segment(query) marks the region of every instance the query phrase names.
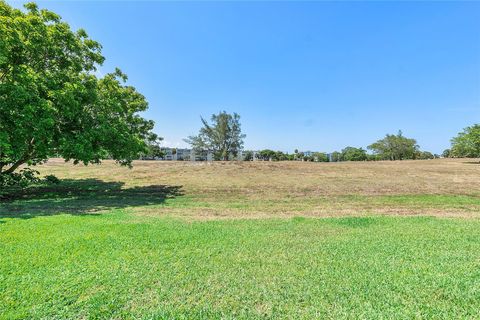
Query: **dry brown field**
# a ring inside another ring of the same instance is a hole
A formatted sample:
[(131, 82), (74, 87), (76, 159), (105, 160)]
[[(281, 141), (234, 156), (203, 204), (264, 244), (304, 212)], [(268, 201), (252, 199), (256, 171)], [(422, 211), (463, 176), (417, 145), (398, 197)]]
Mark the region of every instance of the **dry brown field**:
[(195, 162), (135, 161), (132, 169), (119, 166), (111, 161), (105, 161), (101, 165), (75, 166), (60, 159), (52, 159), (38, 168), (42, 174), (54, 174), (64, 181), (54, 188), (35, 189), (25, 193), (22, 197), (45, 201), (22, 202), (21, 206), (9, 205), (8, 210), (31, 212), (47, 207), (51, 210), (65, 212), (81, 210), (93, 212), (114, 208), (124, 208), (139, 216), (169, 216), (191, 219), (252, 218), (304, 216), (325, 217), (348, 215), (429, 215), (451, 217), (477, 217), (480, 212), (480, 164), (472, 159), (444, 159), (413, 161), (352, 162), (330, 163), (288, 162)]

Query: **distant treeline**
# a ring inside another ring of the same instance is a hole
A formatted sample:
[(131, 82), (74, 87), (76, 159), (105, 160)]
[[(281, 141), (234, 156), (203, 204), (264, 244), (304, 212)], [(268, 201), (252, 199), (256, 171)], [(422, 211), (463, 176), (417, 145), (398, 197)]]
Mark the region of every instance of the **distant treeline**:
[[(384, 138), (373, 143), (366, 148), (372, 151), (369, 154), (364, 148), (348, 147), (341, 150), (330, 153), (320, 152), (300, 152), (296, 150), (291, 154), (267, 149), (256, 152), (248, 151), (244, 153), (244, 161), (256, 160), (271, 161), (303, 161), (326, 162), (353, 161), (367, 161), (390, 160), (425, 159), (432, 159), (440, 157), (427, 151), (421, 151), (415, 139), (404, 137), (400, 130), (396, 135), (387, 134)], [(252, 159), (255, 155), (256, 159)]]
[[(314, 152), (305, 154), (304, 152), (285, 153), (281, 151), (276, 151), (267, 149), (255, 152), (256, 160), (269, 161), (300, 161), (323, 162), (357, 161), (371, 161), (390, 160), (390, 159), (380, 155), (374, 154), (368, 154), (364, 148), (347, 147), (341, 150), (330, 153), (320, 152)], [(431, 159), (438, 158), (441, 156), (427, 151), (419, 151), (412, 157), (407, 157), (402, 159)], [(253, 159), (254, 152), (250, 151), (246, 151), (244, 154), (244, 161), (252, 161)]]
[[(341, 150), (330, 153), (320, 152), (300, 152), (296, 150), (291, 154), (268, 149), (257, 151), (243, 151), (245, 134), (241, 132), (240, 116), (236, 113), (230, 114), (224, 111), (212, 115), (210, 123), (201, 117), (202, 125), (198, 135), (188, 137), (185, 141), (189, 143), (196, 154), (210, 153), (213, 160), (232, 160), (242, 158), (247, 161), (253, 160), (274, 161), (310, 161), (323, 162), (356, 161), (398, 160), (419, 159), (432, 159), (442, 157), (467, 157), (471, 158), (480, 157), (480, 123), (466, 128), (451, 140), (451, 148), (446, 150), (440, 155), (421, 150), (415, 139), (406, 137), (400, 131), (396, 134), (388, 134), (383, 138), (369, 145), (366, 149), (349, 146)], [(145, 156), (162, 158), (162, 151), (157, 141), (156, 142), (150, 145)]]

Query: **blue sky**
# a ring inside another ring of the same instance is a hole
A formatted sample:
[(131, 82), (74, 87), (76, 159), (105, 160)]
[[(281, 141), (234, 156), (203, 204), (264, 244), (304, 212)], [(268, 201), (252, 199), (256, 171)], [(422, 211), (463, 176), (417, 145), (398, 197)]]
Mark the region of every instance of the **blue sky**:
[[(248, 149), (261, 149), (333, 151), (348, 146), (364, 147), (388, 133), (396, 133), (400, 128), (406, 136), (416, 138), (422, 149), (439, 153), (449, 146), (449, 139), (464, 127), (480, 121), (480, 2), (181, 2), (71, 1), (61, 2), (49, 1), (38, 4), (60, 14), (75, 29), (84, 28), (92, 38), (102, 43), (106, 62), (99, 72), (108, 73), (118, 66), (129, 75), (129, 82), (147, 97), (151, 107), (145, 116), (156, 121), (155, 131), (165, 138), (165, 145), (184, 147), (182, 139), (199, 131), (200, 116), (207, 117), (221, 110), (240, 113), (244, 132), (248, 135), (244, 145)], [(17, 7), (23, 2), (9, 2)]]

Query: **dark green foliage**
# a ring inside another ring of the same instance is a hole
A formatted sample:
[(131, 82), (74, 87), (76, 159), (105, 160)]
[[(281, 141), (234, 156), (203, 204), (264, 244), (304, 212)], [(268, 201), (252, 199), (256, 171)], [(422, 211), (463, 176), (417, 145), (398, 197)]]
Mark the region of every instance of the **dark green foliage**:
[(224, 111), (217, 114), (213, 114), (211, 118), (212, 124), (210, 124), (203, 118), (201, 118), (203, 126), (197, 136), (191, 136), (184, 140), (191, 145), (196, 152), (201, 152), (212, 151), (214, 155), (215, 160), (221, 160), (228, 161), (230, 156), (236, 157), (243, 147), (243, 139), (247, 136), (241, 133), (240, 117), (237, 113), (229, 114)]
[(309, 156), (307, 156), (302, 152), (298, 152), (298, 149), (294, 154), (285, 153), (281, 151), (276, 151), (268, 149), (258, 151), (257, 155), (257, 159), (265, 161), (295, 161), (295, 160), (299, 161), (320, 162), (328, 162), (328, 156), (324, 153), (316, 152)]
[(243, 158), (244, 161), (252, 161), (253, 159), (253, 152), (251, 151), (246, 151)]
[(276, 151), (268, 149), (267, 149), (257, 152), (256, 157), (258, 160), (267, 161), (290, 161), (295, 159), (293, 155), (288, 154), (281, 151)]
[(349, 147), (345, 147), (342, 151), (341, 157), (342, 161), (363, 161), (367, 160), (367, 154), (365, 150), (361, 148)]
[(466, 128), (455, 137), (452, 140), (452, 146), (450, 156), (457, 157), (480, 158), (480, 124), (475, 124), (472, 126)]
[(368, 146), (367, 148), (371, 150), (383, 160), (397, 160), (414, 159), (418, 151), (419, 147), (415, 139), (404, 137), (400, 130), (397, 135), (388, 134), (382, 139)]
[(24, 188), (30, 184), (35, 183), (39, 181), (38, 175), (38, 171), (29, 168), (25, 168), (16, 172), (12, 172), (7, 174), (0, 174), (0, 198)]
[(313, 154), (314, 160), (314, 161), (319, 162), (328, 162), (329, 160), (327, 154), (322, 152), (316, 152)]
[(367, 154), (367, 161), (378, 161), (382, 160), (381, 156), (376, 154)]
[(276, 159), (276, 152), (272, 150), (268, 149), (266, 149), (258, 152), (256, 155), (259, 160), (268, 161), (275, 161)]
[(59, 184), (60, 182), (60, 178), (59, 180), (56, 176), (52, 175), (48, 175), (44, 177), (45, 182), (49, 183), (50, 184)]
[(146, 141), (156, 138), (151, 132), (154, 123), (139, 116), (139, 112), (147, 110), (148, 105), (144, 97), (132, 87), (123, 85), (127, 78), (119, 69), (100, 79), (94, 75), (96, 68), (104, 62), (99, 43), (90, 39), (84, 30), (72, 31), (69, 25), (54, 13), (47, 10), (39, 10), (34, 3), (26, 4), (27, 12), (12, 8), (4, 2), (0, 0), (0, 175), (11, 175), (6, 180), (28, 181), (13, 174), (22, 164), (33, 165), (41, 163), (53, 156), (59, 156), (77, 163), (99, 163), (102, 159), (111, 158), (124, 165), (130, 165), (132, 160), (138, 158), (139, 153), (146, 150)]
[(336, 151), (335, 151), (331, 153), (330, 157), (330, 161), (333, 162), (337, 162), (342, 161), (342, 154), (340, 152)]
[(434, 159), (435, 157), (431, 152), (425, 151), (419, 151), (416, 155), (415, 159), (423, 160)]
[(165, 152), (161, 149), (160, 142), (164, 139), (160, 138), (155, 138), (157, 139), (153, 139), (146, 142), (147, 146), (147, 150), (141, 153), (141, 159), (147, 160), (150, 159), (162, 158), (165, 156)]
[(274, 159), (278, 161), (287, 161), (293, 158), (287, 153), (285, 153), (281, 151), (277, 151), (275, 154)]
[(47, 175), (42, 179), (38, 178), (39, 172), (27, 167), (12, 173), (4, 174), (0, 174), (0, 198), (7, 198), (33, 184), (43, 184), (47, 185), (58, 184), (60, 183), (60, 179), (53, 175)]

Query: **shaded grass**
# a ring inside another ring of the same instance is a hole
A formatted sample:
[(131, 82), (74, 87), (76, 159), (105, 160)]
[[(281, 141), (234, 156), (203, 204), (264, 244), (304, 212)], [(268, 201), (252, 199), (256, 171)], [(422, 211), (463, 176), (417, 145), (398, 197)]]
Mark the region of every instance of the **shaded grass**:
[(9, 198), (1, 200), (0, 209), (0, 218), (16, 217), (25, 219), (43, 215), (52, 215), (66, 213), (75, 215), (90, 214), (101, 211), (137, 206), (149, 206), (161, 204), (168, 199), (183, 195), (182, 187), (162, 185), (139, 186), (130, 188), (123, 188), (124, 182), (107, 182), (96, 179), (83, 179), (79, 180), (63, 179), (58, 185), (44, 186), (33, 186), (20, 193), (11, 194)]
[(189, 219), (234, 218), (251, 218), (297, 216), (332, 216), (385, 214), (459, 216), (477, 216), (480, 211), (480, 196), (474, 195), (440, 194), (370, 195), (318, 195), (307, 193), (303, 195), (278, 193), (266, 194), (249, 194), (233, 188), (228, 192), (220, 192), (216, 190), (208, 192), (188, 191), (188, 186), (170, 185), (129, 186), (124, 182), (113, 182), (90, 178), (76, 180), (64, 179), (59, 185), (33, 187), (0, 202), (0, 219), (9, 217), (30, 218), (42, 215), (52, 215), (66, 213), (76, 215), (97, 214), (114, 209), (125, 208), (129, 212), (142, 216), (160, 217), (167, 216), (181, 217)]
[[(480, 318), (480, 186), (479, 181), (480, 167), (458, 161), (421, 161), (420, 162), (316, 164), (296, 163), (232, 163), (206, 164), (139, 162), (131, 171), (107, 163), (101, 166), (73, 167), (55, 160), (39, 169), (45, 174), (55, 174), (64, 180), (56, 187), (35, 187), (0, 203), (0, 319), (84, 319), (123, 318), (154, 319), (219, 319), (406, 318)], [(397, 215), (422, 215), (422, 217), (401, 217)], [(331, 217), (323, 219), (313, 219), (309, 217)], [(427, 215), (455, 218), (434, 218)]]
[(480, 167), (465, 163), (465, 159), (440, 159), (429, 161), (409, 161), (360, 163), (244, 162), (221, 163), (136, 161), (132, 170), (117, 166), (108, 161), (98, 166), (73, 166), (58, 159), (54, 159), (37, 168), (44, 174), (54, 174), (65, 181), (57, 189), (47, 190), (37, 189), (7, 204), (0, 204), (0, 215), (13, 214), (27, 216), (33, 213), (64, 213), (82, 214), (86, 212), (99, 212), (115, 208), (124, 208), (135, 214), (145, 216), (170, 216), (191, 219), (287, 217), (300, 215), (322, 217), (330, 216), (382, 214), (451, 216), (476, 217), (480, 211)]
[(189, 223), (170, 219), (153, 219), (139, 220), (122, 211), (114, 211), (101, 216), (73, 216), (63, 215), (24, 220), (8, 219), (0, 228), (0, 317), (5, 319), (20, 318), (227, 318), (400, 318), (477, 318), (480, 305), (480, 220), (470, 220), (427, 218), (358, 217), (319, 219), (308, 218), (193, 222)]

